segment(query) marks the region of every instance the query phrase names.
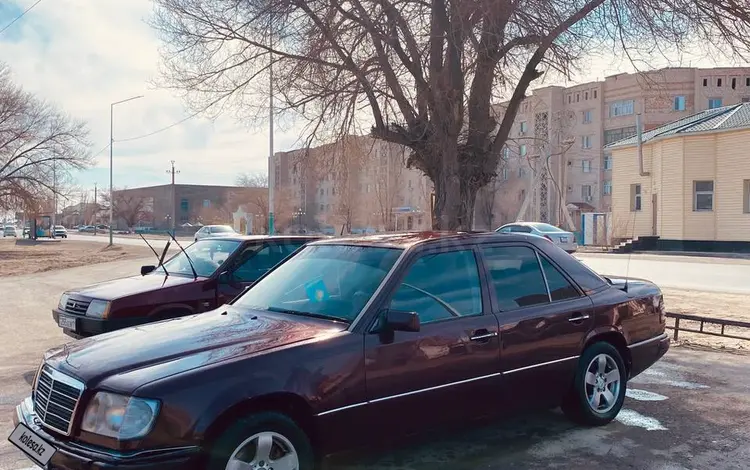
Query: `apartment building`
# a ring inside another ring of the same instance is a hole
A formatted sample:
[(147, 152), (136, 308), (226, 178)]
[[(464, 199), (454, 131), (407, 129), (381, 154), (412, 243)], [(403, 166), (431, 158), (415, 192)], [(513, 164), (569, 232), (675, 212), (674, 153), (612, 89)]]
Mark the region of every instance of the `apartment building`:
[(417, 170), (406, 168), (407, 148), (365, 136), (348, 136), (335, 143), (285, 152), (277, 152), (269, 162), (274, 187), (275, 211), (280, 228), (290, 230), (305, 229), (337, 232), (343, 227), (345, 231), (354, 232), (393, 230), (422, 230), (431, 228), (430, 206), (432, 187), (428, 179)]
[[(526, 197), (519, 197), (519, 187), (528, 191), (531, 200), (527, 211), (520, 216), (526, 220), (541, 220), (564, 225), (564, 210), (571, 211), (575, 222), (581, 212), (597, 211), (610, 212), (612, 205), (612, 156), (603, 146), (636, 134), (636, 115), (640, 113), (643, 129), (647, 131), (703, 110), (750, 101), (750, 67), (744, 68), (668, 68), (641, 73), (612, 75), (601, 80), (565, 88), (553, 86), (536, 89), (525, 99), (517, 116), (498, 172), (501, 188), (516, 188), (512, 190), (500, 189), (494, 193), (494, 205), (506, 220), (497, 220), (497, 225), (516, 218)], [(503, 104), (496, 109), (499, 116), (503, 114)]]

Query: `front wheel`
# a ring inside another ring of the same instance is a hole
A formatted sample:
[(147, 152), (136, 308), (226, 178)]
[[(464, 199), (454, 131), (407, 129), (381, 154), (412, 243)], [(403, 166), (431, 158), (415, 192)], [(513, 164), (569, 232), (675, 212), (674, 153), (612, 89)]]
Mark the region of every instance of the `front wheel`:
[(297, 426), (295, 422), (285, 415), (275, 412), (261, 412), (239, 420), (230, 426), (216, 441), (210, 450), (208, 470), (262, 469), (267, 470), (313, 470), (315, 466), (314, 453), (309, 439), (302, 429)]
[(619, 351), (612, 344), (605, 342), (598, 342), (588, 347), (580, 358), (574, 381), (562, 405), (563, 412), (572, 420), (580, 424), (592, 426), (599, 426), (607, 424), (615, 418), (622, 408), (626, 393), (627, 371)]

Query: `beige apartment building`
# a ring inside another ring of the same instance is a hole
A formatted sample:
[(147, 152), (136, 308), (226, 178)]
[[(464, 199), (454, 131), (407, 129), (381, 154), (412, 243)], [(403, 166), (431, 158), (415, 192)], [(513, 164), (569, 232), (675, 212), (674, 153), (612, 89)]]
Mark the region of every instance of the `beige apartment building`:
[(349, 232), (370, 232), (388, 230), (425, 230), (431, 228), (431, 183), (420, 171), (406, 168), (407, 151), (404, 147), (365, 136), (349, 136), (335, 143), (316, 147), (276, 153), (269, 163), (270, 182), (274, 184), (276, 224), (283, 230), (307, 229), (330, 233)]
[(607, 150), (612, 156), (613, 166), (612, 175), (613, 185), (612, 206), (613, 228), (616, 238), (658, 237), (658, 249), (737, 252), (750, 250), (750, 166), (748, 162), (748, 148), (750, 144), (750, 103), (705, 111), (644, 133), (641, 153), (643, 162), (641, 169), (636, 137), (612, 144)]
[[(524, 220), (536, 220), (565, 225), (564, 211), (570, 211), (574, 224), (579, 225), (580, 213), (594, 211), (609, 212), (612, 208), (612, 154), (603, 147), (608, 144), (636, 134), (636, 114), (641, 114), (642, 124), (645, 131), (704, 110), (750, 101), (750, 68), (668, 68), (642, 73), (613, 75), (602, 80), (569, 87), (551, 86), (537, 89), (523, 102), (515, 120), (498, 174), (500, 184), (493, 191), (484, 191), (479, 206), (494, 207), (496, 216), (494, 226), (514, 220), (519, 214), (527, 195), (530, 199), (527, 210), (519, 216)], [(477, 217), (477, 228), (490, 228), (484, 217)], [(502, 117), (503, 105), (496, 110)]]

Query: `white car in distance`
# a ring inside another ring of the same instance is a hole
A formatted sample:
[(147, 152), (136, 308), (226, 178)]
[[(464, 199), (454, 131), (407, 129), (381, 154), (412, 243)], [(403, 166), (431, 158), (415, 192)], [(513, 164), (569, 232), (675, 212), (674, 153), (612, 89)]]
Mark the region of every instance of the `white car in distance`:
[(206, 225), (196, 232), (194, 238), (194, 242), (205, 238), (220, 236), (227, 236), (236, 235), (237, 233), (231, 226), (225, 225)]
[(572, 232), (566, 231), (550, 224), (538, 222), (514, 222), (502, 226), (495, 230), (495, 232), (504, 233), (528, 233), (545, 238), (569, 253), (573, 253), (577, 251), (578, 245), (575, 236)]

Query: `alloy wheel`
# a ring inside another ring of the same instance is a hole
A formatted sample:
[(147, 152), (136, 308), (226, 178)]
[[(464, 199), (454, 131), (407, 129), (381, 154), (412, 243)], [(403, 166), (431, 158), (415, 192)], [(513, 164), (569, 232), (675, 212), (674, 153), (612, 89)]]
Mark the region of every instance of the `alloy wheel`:
[(588, 403), (592, 411), (596, 413), (603, 414), (608, 413), (616, 404), (620, 392), (621, 382), (621, 372), (615, 360), (607, 354), (602, 353), (595, 356), (589, 364), (586, 370), (585, 379), (585, 387)]
[(289, 439), (277, 432), (260, 432), (243, 441), (235, 450), (230, 457), (225, 470), (299, 470), (299, 458), (296, 450)]

